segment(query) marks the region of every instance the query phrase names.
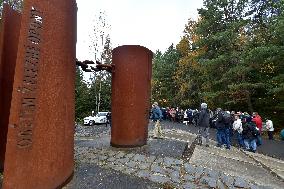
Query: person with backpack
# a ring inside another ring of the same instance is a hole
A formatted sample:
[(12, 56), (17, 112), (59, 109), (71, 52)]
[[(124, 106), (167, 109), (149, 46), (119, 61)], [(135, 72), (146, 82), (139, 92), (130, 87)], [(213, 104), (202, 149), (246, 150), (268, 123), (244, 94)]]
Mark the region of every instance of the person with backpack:
[(201, 106), (201, 108), (198, 119), (197, 124), (199, 126), (198, 130), (198, 134), (197, 138), (199, 146), (200, 145), (202, 145), (202, 137), (206, 138), (205, 139), (205, 146), (208, 147), (209, 145), (209, 117), (210, 119), (208, 108), (207, 110), (207, 105), (206, 103), (202, 103)]
[(232, 119), (231, 115), (229, 111), (224, 111), (223, 114), (224, 119), (224, 123), (225, 127), (224, 127), (226, 147), (228, 149), (230, 149), (231, 145), (231, 135), (232, 123)]
[(188, 109), (186, 112), (188, 119), (189, 124), (193, 124), (193, 114), (192, 109)]
[(257, 135), (259, 135), (259, 131), (256, 128), (256, 124), (253, 122), (251, 117), (247, 117), (244, 124), (243, 125), (243, 130), (242, 134), (244, 141), (245, 149), (252, 152), (256, 152), (256, 150), (257, 144), (256, 146)]
[(151, 119), (155, 122), (154, 131), (154, 138), (161, 138), (162, 132), (160, 122), (161, 121), (163, 116), (162, 117), (162, 112), (157, 102), (154, 102), (152, 106), (152, 112)]
[(222, 147), (223, 143), (224, 144), (228, 147), (226, 148), (230, 147), (228, 145), (226, 136), (225, 132), (226, 128), (224, 127), (226, 127), (225, 122), (224, 113), (221, 108), (217, 108), (216, 112), (217, 116), (217, 118), (215, 122), (215, 124), (217, 131), (216, 135), (217, 141), (217, 147)]
[(193, 123), (196, 128), (198, 124), (199, 113), (200, 113), (196, 108), (193, 112)]

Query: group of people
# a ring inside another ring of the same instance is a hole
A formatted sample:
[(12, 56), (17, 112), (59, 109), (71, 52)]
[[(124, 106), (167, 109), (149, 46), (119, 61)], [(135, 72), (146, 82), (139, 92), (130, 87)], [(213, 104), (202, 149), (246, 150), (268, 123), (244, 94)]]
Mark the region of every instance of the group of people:
[[(199, 111), (189, 109), (183, 112), (183, 121), (192, 123), (198, 127), (198, 135), (197, 140), (198, 144), (202, 145), (202, 136), (205, 140), (205, 145), (209, 147), (209, 129), (213, 124), (217, 131), (216, 133), (217, 147), (225, 146), (227, 149), (231, 149), (232, 138), (236, 136), (238, 143), (239, 147), (250, 151), (255, 152), (258, 145), (262, 145), (262, 139), (261, 139), (263, 124), (261, 116), (257, 112), (253, 112), (251, 116), (249, 113), (236, 112), (232, 111), (232, 112), (222, 110), (221, 108), (217, 108), (216, 112), (214, 113), (210, 110), (208, 108), (206, 103), (202, 103)], [(155, 102), (152, 107), (151, 119), (156, 122), (154, 132), (154, 138), (161, 138), (161, 128), (160, 121), (165, 118), (165, 111), (163, 112), (159, 107), (157, 102)], [(271, 120), (266, 120), (265, 127), (268, 133), (269, 139), (273, 140), (273, 130), (274, 132), (273, 123)], [(171, 119), (169, 120), (176, 121), (175, 119)]]
[(164, 120), (168, 120), (173, 122), (184, 123), (195, 123), (198, 118), (198, 112), (200, 112), (196, 109), (186, 109), (184, 110), (178, 107), (174, 108), (175, 107), (167, 107), (165, 108), (161, 108), (163, 119)]

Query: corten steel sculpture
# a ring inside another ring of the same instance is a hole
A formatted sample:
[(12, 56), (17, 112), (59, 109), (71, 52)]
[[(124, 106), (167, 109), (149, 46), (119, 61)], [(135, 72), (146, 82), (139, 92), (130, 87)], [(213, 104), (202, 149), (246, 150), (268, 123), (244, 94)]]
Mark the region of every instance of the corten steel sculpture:
[(52, 189), (60, 187), (72, 176), (74, 164), (73, 160), (74, 144), (74, 95), (75, 87), (76, 21), (76, 16), (77, 8), (75, 0), (25, 0), (21, 23), (17, 56), (10, 112), (6, 148), (5, 155), (3, 189)]
[(20, 27), (20, 22), (21, 18), (20, 14), (13, 10), (6, 4), (4, 4), (3, 11), (0, 39), (0, 170), (2, 171), (4, 167), (5, 154), (6, 148), (6, 143), (8, 128), (10, 108), (12, 95), (15, 68), (17, 53), (19, 35)]
[(150, 106), (152, 64), (153, 53), (150, 50), (144, 47), (135, 45), (126, 45), (115, 48), (112, 53), (112, 65), (103, 64), (96, 62), (97, 63), (96, 67), (90, 66), (90, 70), (88, 64), (95, 64), (91, 61), (82, 61), (84, 62), (77, 61), (77, 65), (81, 66), (82, 70), (87, 72), (105, 70), (112, 73), (112, 103), (111, 108), (112, 116), (111, 139), (111, 145), (115, 147), (133, 147), (142, 146), (147, 143), (148, 131), (149, 110)]
[(112, 61), (115, 67), (112, 76), (112, 104), (111, 108), (112, 114), (111, 143), (112, 146), (117, 147), (133, 147), (145, 145), (147, 143), (148, 129), (149, 113), (151, 89), (152, 59), (153, 53), (145, 47), (137, 46), (122, 46), (116, 48), (113, 50)]

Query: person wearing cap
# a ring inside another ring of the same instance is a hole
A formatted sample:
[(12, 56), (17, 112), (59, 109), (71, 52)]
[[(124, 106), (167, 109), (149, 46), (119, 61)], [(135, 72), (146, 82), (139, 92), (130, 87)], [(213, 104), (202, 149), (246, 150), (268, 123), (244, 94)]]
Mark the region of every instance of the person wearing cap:
[(161, 138), (162, 133), (161, 128), (160, 122), (162, 118), (162, 112), (157, 102), (154, 102), (152, 106), (152, 114), (151, 118), (155, 123), (154, 134), (154, 138)]
[(207, 108), (207, 104), (205, 103), (201, 103), (201, 111), (200, 111), (197, 123), (197, 126), (199, 126), (198, 131), (198, 144), (201, 145), (202, 145), (202, 137), (206, 138), (205, 139), (206, 146), (209, 146), (209, 118), (210, 120), (209, 112)]

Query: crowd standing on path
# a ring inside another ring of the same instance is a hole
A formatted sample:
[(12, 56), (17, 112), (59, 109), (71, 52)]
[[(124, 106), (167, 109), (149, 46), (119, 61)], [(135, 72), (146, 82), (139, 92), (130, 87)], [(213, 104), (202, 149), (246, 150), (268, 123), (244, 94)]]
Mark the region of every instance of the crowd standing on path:
[(180, 107), (174, 108), (160, 108), (157, 102), (155, 102), (152, 107), (151, 119), (155, 122), (154, 137), (156, 138), (160, 138), (162, 132), (160, 122), (162, 119), (167, 120), (174, 122), (189, 124), (193, 125), (198, 128), (198, 132), (197, 143), (201, 145), (203, 137), (205, 140), (205, 146), (208, 146), (209, 140), (209, 128), (212, 127), (216, 128), (216, 135), (217, 147), (225, 147), (226, 149), (230, 149), (232, 144), (232, 139), (236, 138), (238, 142), (238, 147), (255, 153), (257, 146), (262, 145), (263, 126), (266, 130), (270, 140), (273, 140), (273, 135), (274, 129), (272, 120), (267, 119), (264, 124), (261, 117), (257, 112), (253, 112), (251, 115), (246, 112), (238, 112), (222, 110), (221, 108), (217, 108), (215, 112), (212, 111), (208, 108), (206, 103), (202, 103), (199, 110), (195, 109), (188, 109), (184, 110), (179, 108)]

